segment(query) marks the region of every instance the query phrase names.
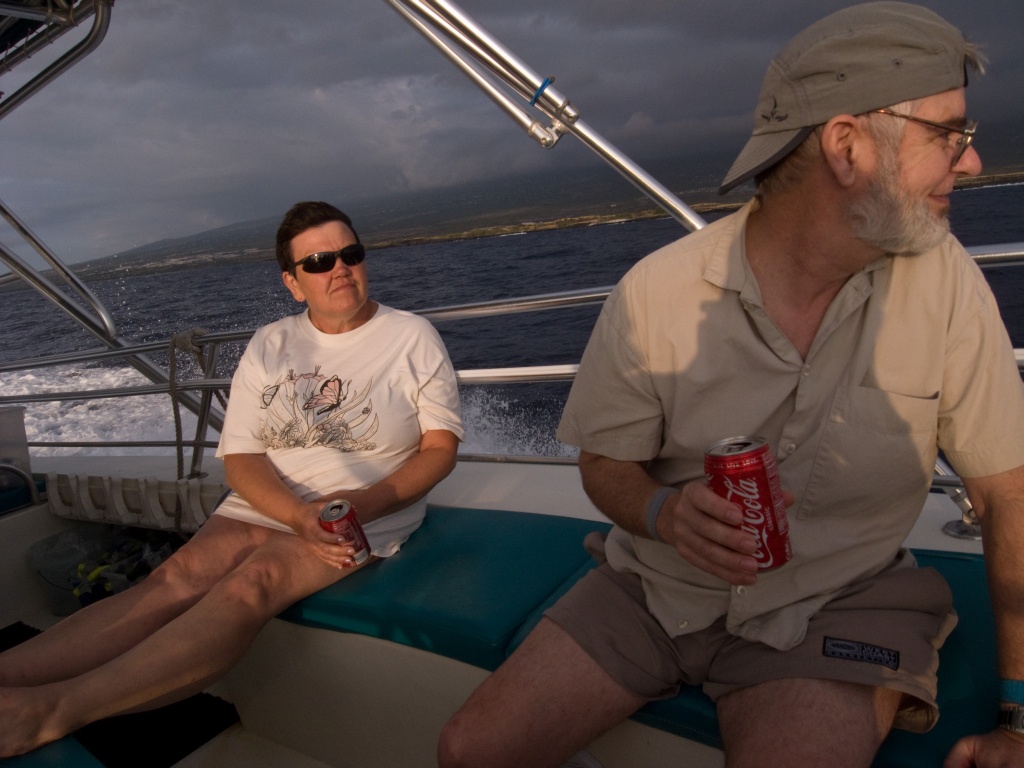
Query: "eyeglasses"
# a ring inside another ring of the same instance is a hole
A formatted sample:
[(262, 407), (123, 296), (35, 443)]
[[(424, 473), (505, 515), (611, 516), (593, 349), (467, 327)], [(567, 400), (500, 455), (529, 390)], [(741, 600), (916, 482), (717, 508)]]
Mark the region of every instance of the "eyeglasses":
[(928, 120), (886, 109), (877, 109), (875, 112), (916, 122), (944, 132), (948, 148), (953, 150), (950, 168), (954, 168), (961, 159), (970, 145), (976, 132), (978, 124), (976, 120), (964, 119), (962, 127)]
[(291, 270), (294, 274), (296, 268), (301, 267), (305, 273), (323, 273), (331, 271), (339, 258), (345, 266), (353, 267), (363, 262), (365, 258), (365, 247), (360, 243), (356, 243), (335, 251), (314, 253), (292, 264)]

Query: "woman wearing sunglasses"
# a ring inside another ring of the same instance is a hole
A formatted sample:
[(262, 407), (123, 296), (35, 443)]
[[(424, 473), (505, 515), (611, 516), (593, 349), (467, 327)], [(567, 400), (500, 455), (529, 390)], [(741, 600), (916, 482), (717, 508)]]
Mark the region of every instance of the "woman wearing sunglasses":
[[(124, 712), (160, 706), (203, 690), (236, 663), (264, 624), (291, 603), (397, 551), (423, 520), (426, 493), (452, 470), (462, 430), (454, 371), (438, 334), (425, 319), (381, 305), (369, 299), (364, 250), (347, 215), (324, 202), (297, 203), (286, 215), (277, 233), (277, 257), (285, 286), (307, 309), (257, 330), (235, 372), (219, 450), (232, 492), (191, 540), (140, 584), (79, 611), (51, 629), (0, 655), (0, 757), (26, 752), (93, 721)], [(353, 548), (318, 525), (319, 510), (336, 498), (350, 500), (363, 526), (373, 556), (357, 565)]]

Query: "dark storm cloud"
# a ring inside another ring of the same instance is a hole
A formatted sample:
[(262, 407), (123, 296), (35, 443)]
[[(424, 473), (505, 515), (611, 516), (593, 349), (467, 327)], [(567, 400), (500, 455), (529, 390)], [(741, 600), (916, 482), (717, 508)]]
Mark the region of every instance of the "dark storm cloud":
[[(540, 150), (383, 2), (231, 0), (119, 0), (108, 37), (96, 52), (0, 123), (5, 158), (0, 173), (0, 196), (56, 251), (74, 261), (248, 219), (276, 215), (296, 199), (323, 195), (350, 200), (433, 189), (542, 169), (561, 173), (593, 160), (568, 137), (552, 151)], [(557, 75), (555, 87), (570, 97), (588, 124), (637, 160), (710, 156), (729, 158), (743, 144), (764, 67), (783, 42), (808, 22), (849, 3), (818, 0), (780, 0), (755, 4), (745, 0), (564, 0), (560, 2), (463, 0), (462, 6), (542, 76)], [(969, 111), (981, 121), (978, 148), (997, 152), (1000, 164), (1024, 163), (1019, 129), (1024, 113), (1023, 13), (1017, 0), (976, 2), (937, 0), (925, 3), (986, 46), (991, 73), (969, 91)]]

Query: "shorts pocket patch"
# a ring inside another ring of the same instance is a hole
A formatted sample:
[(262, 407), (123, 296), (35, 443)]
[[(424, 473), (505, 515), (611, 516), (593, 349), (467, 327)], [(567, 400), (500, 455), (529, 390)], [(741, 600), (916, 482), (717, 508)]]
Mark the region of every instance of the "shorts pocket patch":
[(825, 657), (876, 664), (895, 670), (899, 670), (899, 653), (900, 652), (861, 642), (834, 638), (826, 636), (823, 640), (823, 653)]

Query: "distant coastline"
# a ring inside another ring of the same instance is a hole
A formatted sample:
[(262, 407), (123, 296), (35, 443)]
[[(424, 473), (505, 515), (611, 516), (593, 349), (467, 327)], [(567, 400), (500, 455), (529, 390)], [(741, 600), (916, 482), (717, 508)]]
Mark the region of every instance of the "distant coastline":
[[(446, 242), (519, 233), (616, 223), (628, 221), (637, 221), (669, 217), (667, 213), (661, 209), (645, 209), (637, 211), (566, 216), (491, 226), (485, 226), (464, 231), (413, 236), (367, 238), (366, 243), (369, 248), (385, 248), (429, 243)], [(744, 203), (698, 203), (689, 207), (700, 215), (711, 212), (730, 211), (738, 209)]]
[[(221, 237), (215, 244), (203, 233), (170, 242), (154, 251), (106, 257), (71, 266), (82, 280), (90, 281), (191, 268), (208, 263), (274, 262), (273, 247), (260, 245), (271, 239), (264, 234), (254, 235), (250, 232), (248, 236)], [(663, 209), (650, 207), (650, 201), (643, 197), (630, 203), (622, 203), (598, 213), (569, 213), (548, 218), (539, 217), (533, 212), (509, 210), (476, 216), (478, 220), (501, 222), (457, 230), (430, 231), (421, 226), (418, 231), (366, 232), (363, 239), (368, 248), (377, 249), (483, 238), (511, 234), (664, 218), (669, 216)], [(1014, 171), (958, 180), (957, 188), (972, 188), (1024, 182), (1024, 171)], [(694, 202), (689, 205), (699, 215), (732, 211), (745, 204), (734, 199), (730, 202)], [(28, 285), (18, 280), (0, 286), (0, 291), (27, 289)], [(683, 199), (704, 196), (706, 200), (715, 194), (712, 190), (678, 194)]]
[[(372, 248), (382, 248), (471, 239), (517, 233), (539, 231), (631, 221), (667, 218), (668, 214), (660, 208), (648, 208), (636, 211), (567, 216), (482, 227), (456, 232), (395, 237), (367, 238), (367, 245)], [(1024, 170), (959, 179), (955, 185), (956, 189), (981, 187), (1024, 182)], [(743, 202), (723, 203), (695, 203), (690, 206), (693, 211), (702, 215), (710, 213), (728, 212), (742, 207)]]
[(962, 178), (956, 182), (955, 188), (969, 188), (987, 186), (992, 186), (1024, 182), (1024, 171), (1017, 171), (1013, 172), (998, 173)]

